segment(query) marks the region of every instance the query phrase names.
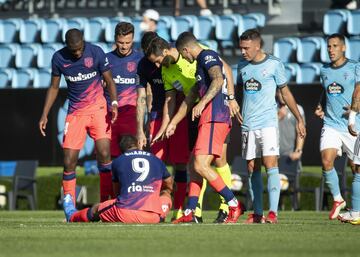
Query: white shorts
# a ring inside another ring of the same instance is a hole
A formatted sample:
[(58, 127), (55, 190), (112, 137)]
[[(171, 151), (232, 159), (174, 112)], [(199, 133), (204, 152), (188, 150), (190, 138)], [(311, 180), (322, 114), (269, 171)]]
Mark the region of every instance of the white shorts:
[(270, 127), (261, 129), (249, 131), (242, 131), (242, 159), (250, 160), (264, 156), (279, 156), (279, 135), (278, 128), (274, 127)]
[(332, 148), (333, 149), (337, 149), (337, 155), (340, 156), (345, 152), (347, 155), (349, 159), (353, 160), (355, 164), (359, 163), (360, 165), (360, 160), (359, 155), (354, 155), (355, 145), (355, 143), (357, 139), (357, 137), (352, 136), (350, 133), (346, 132), (340, 132), (330, 127), (323, 127), (321, 131), (320, 144), (320, 151), (324, 151), (323, 150)]

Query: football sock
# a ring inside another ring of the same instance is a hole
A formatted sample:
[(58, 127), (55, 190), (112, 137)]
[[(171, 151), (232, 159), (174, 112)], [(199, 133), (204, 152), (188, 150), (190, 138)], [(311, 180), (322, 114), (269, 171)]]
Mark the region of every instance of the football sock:
[(253, 171), (250, 176), (250, 183), (249, 191), (251, 196), (253, 200), (253, 205), (254, 213), (259, 215), (263, 215), (263, 182), (261, 174), (261, 171)]
[(187, 208), (185, 209), (195, 210), (198, 202), (203, 182), (201, 180), (200, 182), (196, 181), (191, 181), (189, 185), (189, 193), (188, 197)]
[(267, 186), (269, 197), (269, 210), (275, 212), (277, 214), (280, 195), (280, 180), (279, 171), (278, 167), (272, 167), (274, 168), (267, 169), (268, 179)]
[(187, 173), (186, 171), (176, 170), (175, 173), (174, 179), (175, 183), (174, 198), (174, 209), (177, 210), (181, 210), (183, 207), (184, 201), (186, 196), (187, 186)]
[(71, 195), (73, 200), (74, 206), (76, 206), (76, 175), (75, 171), (64, 171), (63, 174), (63, 178), (62, 183), (64, 195), (70, 194)]
[(70, 222), (88, 222), (92, 221), (93, 217), (91, 210), (91, 208), (86, 208), (82, 210), (80, 210), (78, 211), (73, 214), (70, 219)]
[(111, 165), (112, 163), (111, 162), (107, 164), (102, 164), (98, 163), (98, 166), (100, 178), (100, 202), (102, 202), (116, 197), (113, 191), (112, 180)]
[[(222, 167), (215, 167), (216, 172), (218, 173), (223, 180), (227, 187), (228, 186), (230, 189), (231, 185), (231, 172), (230, 168), (228, 164), (227, 164)], [(221, 195), (220, 198), (221, 201), (219, 209), (222, 210), (227, 213), (229, 212), (228, 206), (225, 200)]]
[(360, 175), (359, 173), (355, 173), (353, 178), (352, 187), (352, 195), (351, 199), (352, 203), (352, 210), (358, 212), (360, 211)]
[(195, 216), (200, 217), (202, 217), (202, 211), (203, 199), (207, 186), (207, 180), (205, 179), (203, 179), (202, 185), (200, 193), (198, 200), (198, 202), (196, 206), (195, 212)]
[(233, 207), (237, 205), (237, 201), (235, 201), (236, 199), (232, 191), (227, 187), (222, 179), (218, 174), (215, 179), (211, 181), (209, 181), (210, 186), (217, 192), (222, 196), (223, 196), (225, 200), (229, 205)]
[(334, 167), (331, 170), (327, 171), (323, 171), (323, 175), (325, 179), (325, 183), (328, 187), (335, 201), (342, 201), (343, 199), (340, 192), (339, 181), (337, 173)]

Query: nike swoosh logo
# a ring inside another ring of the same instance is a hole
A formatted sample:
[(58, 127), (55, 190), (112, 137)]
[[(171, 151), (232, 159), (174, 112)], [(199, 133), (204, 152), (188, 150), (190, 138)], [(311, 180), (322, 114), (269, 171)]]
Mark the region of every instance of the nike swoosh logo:
[(64, 64), (63, 67), (66, 68), (72, 65), (70, 64)]

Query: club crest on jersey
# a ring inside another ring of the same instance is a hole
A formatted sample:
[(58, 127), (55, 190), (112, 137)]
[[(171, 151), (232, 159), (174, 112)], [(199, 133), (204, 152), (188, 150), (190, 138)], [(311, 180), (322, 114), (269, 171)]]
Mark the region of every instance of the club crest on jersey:
[(127, 70), (130, 72), (132, 72), (136, 70), (136, 63), (134, 62), (128, 62), (127, 65)]
[(252, 94), (256, 93), (261, 90), (262, 87), (260, 82), (258, 81), (253, 78), (252, 78), (248, 80), (247, 80), (244, 85), (244, 86), (246, 93)]
[(327, 86), (327, 93), (331, 96), (337, 96), (341, 94), (343, 94), (344, 90), (344, 87), (339, 84), (335, 82), (331, 83), (331, 84)]
[(210, 62), (216, 61), (217, 60), (213, 57), (215, 56), (210, 55), (206, 55), (208, 56), (205, 56), (204, 60), (205, 58), (205, 64), (209, 63)]
[(85, 67), (90, 68), (93, 66), (93, 58), (91, 57), (88, 57), (84, 58), (84, 63)]

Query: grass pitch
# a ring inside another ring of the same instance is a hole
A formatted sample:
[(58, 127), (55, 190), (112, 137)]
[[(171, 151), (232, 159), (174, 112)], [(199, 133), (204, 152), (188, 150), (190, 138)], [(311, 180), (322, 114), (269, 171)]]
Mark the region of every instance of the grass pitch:
[(173, 225), (169, 223), (154, 225), (135, 225), (92, 223), (63, 223), (64, 215), (59, 211), (22, 211), (14, 212), (0, 211), (0, 257), (25, 256), (78, 257), (100, 256), (126, 256), (130, 257), (143, 256), (215, 256), (219, 257), (228, 256), (243, 256), (248, 257), (271, 256), (278, 257), (301, 256), (312, 257), (321, 256), (332, 257), (359, 256), (359, 248), (358, 239), (360, 235), (360, 227), (327, 220), (327, 212), (280, 212), (279, 224), (256, 224), (248, 225), (242, 224), (246, 217), (242, 216), (238, 224), (228, 225), (216, 225), (211, 223), (216, 215), (214, 211), (204, 212), (204, 224), (195, 224)]

